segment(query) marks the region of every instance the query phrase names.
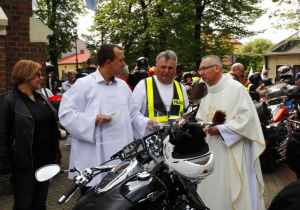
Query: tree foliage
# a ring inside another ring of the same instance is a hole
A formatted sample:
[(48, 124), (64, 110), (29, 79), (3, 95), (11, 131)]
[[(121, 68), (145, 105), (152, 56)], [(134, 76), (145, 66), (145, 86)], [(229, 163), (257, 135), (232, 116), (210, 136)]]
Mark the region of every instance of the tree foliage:
[(300, 4), (300, 0), (271, 0), (277, 4), (279, 9), (275, 10), (272, 14), (271, 17), (275, 17), (279, 20), (275, 25), (276, 28), (281, 29), (290, 29), (295, 30), (298, 38), (300, 37), (300, 30), (299, 32), (300, 26), (300, 9), (299, 11)]
[[(221, 56), (231, 54), (233, 49), (229, 42), (231, 36), (238, 38), (255, 35), (256, 32), (247, 30), (245, 26), (251, 24), (263, 14), (263, 10), (255, 6), (262, 0), (176, 0), (171, 1), (159, 0), (116, 0), (106, 1), (102, 0), (99, 4), (97, 13), (95, 19), (95, 24), (92, 29), (95, 33), (91, 36), (86, 36), (88, 41), (90, 50), (95, 49), (102, 40), (105, 43), (109, 42), (119, 44), (124, 48), (127, 63), (134, 63), (137, 58), (143, 56), (148, 57), (151, 64), (155, 64), (155, 58), (158, 53), (167, 49), (171, 49), (177, 53), (179, 60), (179, 64), (194, 64), (198, 67), (201, 57), (209, 54), (213, 54)], [(95, 41), (95, 37), (102, 37)]]
[(253, 69), (253, 72), (261, 72), (263, 67), (264, 62), (264, 58), (262, 54), (257, 54), (243, 53), (239, 53), (237, 54), (236, 55), (236, 62), (241, 63), (244, 65), (245, 71), (245, 76), (248, 76), (249, 73), (251, 68)]
[(71, 42), (76, 39), (72, 33), (73, 29), (77, 26), (78, 15), (84, 13), (84, 4), (83, 0), (67, 0), (69, 1), (61, 0), (36, 0), (37, 6), (33, 11), (36, 18), (42, 22), (52, 30), (53, 30), (53, 35), (49, 39), (49, 43), (47, 46), (47, 54), (48, 56), (47, 60), (50, 60), (53, 65), (57, 66), (57, 59), (61, 58), (61, 54), (70, 51), (72, 48)]
[(259, 38), (261, 39), (256, 39), (252, 42), (247, 42), (243, 44), (242, 51), (244, 53), (262, 54), (264, 54), (270, 50), (275, 44), (271, 41), (267, 39)]

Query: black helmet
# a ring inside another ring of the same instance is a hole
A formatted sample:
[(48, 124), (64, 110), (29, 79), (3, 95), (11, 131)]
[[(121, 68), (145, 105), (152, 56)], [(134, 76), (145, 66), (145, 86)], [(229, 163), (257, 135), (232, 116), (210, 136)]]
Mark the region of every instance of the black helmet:
[(46, 72), (48, 73), (53, 71), (53, 73), (56, 69), (57, 68), (53, 65), (47, 65), (46, 68)]
[(292, 67), (290, 66), (281, 66), (278, 70), (279, 74), (280, 72), (280, 77), (283, 76), (292, 76), (293, 75), (292, 72)]
[(182, 77), (186, 82), (186, 78), (190, 77), (191, 79), (193, 76), (191, 72), (185, 72)]
[(148, 70), (148, 59), (145, 57), (141, 57), (137, 59), (136, 62), (138, 64), (136, 64), (139, 70)]
[(295, 85), (293, 85), (288, 88), (286, 93), (288, 97), (288, 99), (299, 99), (300, 97), (300, 90), (299, 86)]
[(252, 84), (259, 86), (261, 84), (262, 80), (261, 75), (257, 72), (256, 72), (252, 74), (249, 79)]

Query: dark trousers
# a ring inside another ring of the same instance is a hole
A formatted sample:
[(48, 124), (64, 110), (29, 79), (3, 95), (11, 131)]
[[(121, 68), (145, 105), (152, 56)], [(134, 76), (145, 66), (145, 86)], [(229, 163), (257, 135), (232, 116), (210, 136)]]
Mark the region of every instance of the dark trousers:
[(12, 177), (10, 181), (12, 187), (14, 198), (14, 206), (13, 210), (46, 210), (46, 202), (49, 185), (50, 181), (40, 182), (37, 181), (35, 177), (35, 170), (23, 171), (17, 171), (19, 170), (12, 172)]

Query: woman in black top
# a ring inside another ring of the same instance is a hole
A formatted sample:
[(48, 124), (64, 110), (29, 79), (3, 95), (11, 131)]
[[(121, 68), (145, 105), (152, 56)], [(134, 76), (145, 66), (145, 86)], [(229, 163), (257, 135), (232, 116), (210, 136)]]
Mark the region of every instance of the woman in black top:
[(46, 209), (46, 203), (49, 181), (43, 182), (36, 181), (35, 176), (35, 171), (40, 167), (52, 163), (61, 163), (61, 154), (59, 149), (58, 138), (57, 114), (56, 111), (49, 102), (39, 91), (43, 78), (41, 74), (42, 65), (29, 60), (21, 60), (15, 64), (12, 73), (12, 77), (15, 87), (10, 91), (2, 95), (0, 101), (0, 173), (10, 179), (11, 184), (14, 196), (14, 209), (37, 209), (41, 210)]

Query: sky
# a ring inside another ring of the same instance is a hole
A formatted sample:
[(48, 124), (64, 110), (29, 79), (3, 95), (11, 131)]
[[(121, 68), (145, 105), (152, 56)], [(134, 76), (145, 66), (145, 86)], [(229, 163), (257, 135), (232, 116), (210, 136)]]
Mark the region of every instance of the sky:
[(273, 12), (278, 8), (277, 5), (270, 0), (263, 0), (263, 3), (261, 4), (261, 8), (266, 10), (267, 12), (263, 16), (256, 20), (256, 21), (253, 25), (249, 25), (247, 29), (256, 30), (266, 30), (265, 32), (256, 36), (242, 39), (237, 39), (241, 42), (244, 43), (252, 41), (255, 39), (260, 38), (268, 39), (272, 41), (273, 43), (277, 43), (282, 41), (295, 33), (295, 31), (291, 30), (279, 30), (272, 27), (272, 23), (277, 23), (275, 22), (279, 20), (271, 19), (269, 19), (269, 15)]
[[(268, 12), (258, 19), (256, 21), (253, 25), (249, 25), (247, 29), (254, 30), (262, 30), (266, 29), (267, 30), (263, 33), (253, 37), (249, 37), (241, 39), (238, 39), (242, 44), (253, 41), (254, 39), (261, 38), (268, 39), (272, 41), (274, 43), (278, 43), (282, 41), (295, 33), (295, 31), (289, 30), (279, 30), (272, 27), (272, 22), (273, 24), (276, 20), (269, 19), (269, 15), (277, 8), (276, 4), (274, 3), (270, 0), (263, 0), (263, 2), (260, 7), (264, 9)], [(93, 23), (93, 21), (94, 11), (90, 10), (87, 10), (89, 11), (87, 15), (82, 17), (81, 16), (79, 20), (78, 33), (80, 38), (82, 39), (81, 34), (86, 34), (88, 33), (87, 29), (90, 28)]]

